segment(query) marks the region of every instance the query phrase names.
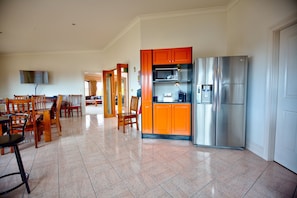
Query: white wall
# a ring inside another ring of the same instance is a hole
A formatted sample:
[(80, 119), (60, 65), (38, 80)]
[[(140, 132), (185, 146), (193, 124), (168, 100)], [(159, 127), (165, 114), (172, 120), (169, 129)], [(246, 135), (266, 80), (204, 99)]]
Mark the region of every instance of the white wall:
[(250, 56), (249, 65), (248, 91), (247, 108), (247, 137), (246, 141), (248, 149), (265, 159), (272, 159), (267, 155), (269, 154), (267, 143), (269, 135), (266, 126), (270, 124), (264, 122), (267, 120), (265, 116), (266, 109), (265, 109), (266, 96), (266, 90), (269, 85), (267, 79), (267, 73), (269, 69), (269, 57), (271, 57), (269, 46), (271, 47), (273, 27), (279, 24), (280, 22), (285, 23), (284, 20), (290, 18), (297, 10), (297, 4), (296, 0), (245, 0), (241, 0), (228, 11), (227, 19), (228, 21), (228, 54), (245, 54)]
[(15, 94), (21, 95), (26, 94), (34, 94), (35, 89), (33, 84), (21, 84), (20, 81), (19, 70), (44, 70), (49, 71), (49, 85), (38, 85), (36, 94), (46, 94), (47, 96), (51, 96), (59, 94), (84, 94), (84, 71), (92, 71), (97, 72), (102, 70), (103, 62), (102, 53), (98, 52), (74, 52), (62, 53), (58, 52), (56, 53), (24, 54), (6, 55), (0, 56), (0, 66), (1, 70), (0, 75), (0, 82), (1, 86), (0, 91), (0, 98), (11, 97)]
[(136, 96), (137, 89), (139, 89), (140, 85), (138, 82), (137, 75), (140, 68), (140, 25), (137, 19), (123, 32), (119, 38), (112, 42), (109, 47), (105, 49), (104, 53), (104, 57), (105, 65), (111, 69), (115, 68), (118, 63), (128, 64), (129, 78), (128, 76), (129, 82), (129, 96)]
[(216, 8), (218, 9), (202, 10), (195, 10), (189, 13), (178, 13), (170, 15), (164, 15), (159, 18), (151, 17), (147, 17), (141, 20), (141, 45), (142, 49), (155, 49), (159, 48), (182, 47), (193, 46), (193, 59), (196, 57), (211, 56), (226, 55), (226, 13), (223, 8)]

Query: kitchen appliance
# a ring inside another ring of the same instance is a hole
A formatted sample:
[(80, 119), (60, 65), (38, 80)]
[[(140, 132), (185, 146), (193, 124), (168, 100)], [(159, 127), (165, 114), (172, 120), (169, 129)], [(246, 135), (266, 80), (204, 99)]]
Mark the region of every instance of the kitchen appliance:
[(193, 103), (192, 108), (192, 138), (193, 144), (206, 146), (221, 147), (237, 148), (241, 149), (245, 147), (245, 131), (246, 109), (247, 71), (248, 56), (231, 56), (229, 57), (219, 57), (197, 58), (194, 65), (193, 70), (192, 99)]
[(177, 81), (178, 79), (178, 68), (173, 68), (173, 67), (168, 68), (162, 67), (164, 68), (155, 68), (153, 72), (153, 80), (156, 81)]
[(178, 96), (178, 101), (181, 102), (186, 102), (186, 93), (182, 91), (179, 91)]
[(163, 98), (163, 102), (173, 102), (173, 100), (172, 93), (164, 93)]

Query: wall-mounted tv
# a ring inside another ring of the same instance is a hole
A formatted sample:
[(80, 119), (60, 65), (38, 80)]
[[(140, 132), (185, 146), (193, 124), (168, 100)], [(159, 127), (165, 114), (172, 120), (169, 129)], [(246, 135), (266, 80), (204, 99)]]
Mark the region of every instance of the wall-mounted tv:
[(20, 70), (20, 82), (23, 83), (41, 84), (48, 84), (48, 72), (46, 71), (34, 71), (24, 70)]

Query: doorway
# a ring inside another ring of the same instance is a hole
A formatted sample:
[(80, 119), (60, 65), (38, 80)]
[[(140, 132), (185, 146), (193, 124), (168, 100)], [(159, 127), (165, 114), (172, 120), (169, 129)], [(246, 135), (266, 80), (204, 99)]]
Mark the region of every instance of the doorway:
[(98, 73), (85, 72), (84, 75), (84, 85), (85, 105), (85, 114), (89, 115), (94, 114), (103, 114), (103, 92), (102, 77), (102, 73), (96, 72)]
[(116, 116), (118, 112), (125, 112), (128, 108), (129, 103), (128, 99), (129, 97), (128, 90), (128, 64), (117, 64), (117, 68), (112, 70), (104, 70), (103, 73), (103, 88), (104, 102), (105, 100), (104, 107), (104, 116), (105, 118), (114, 117)]
[(297, 56), (296, 58), (297, 50), (297, 23), (294, 24), (279, 31), (279, 49), (278, 74), (277, 97), (276, 128), (275, 145), (274, 160), (297, 174), (297, 149), (297, 137), (296, 133), (297, 129), (297, 90), (296, 86), (297, 82), (296, 78), (297, 74)]

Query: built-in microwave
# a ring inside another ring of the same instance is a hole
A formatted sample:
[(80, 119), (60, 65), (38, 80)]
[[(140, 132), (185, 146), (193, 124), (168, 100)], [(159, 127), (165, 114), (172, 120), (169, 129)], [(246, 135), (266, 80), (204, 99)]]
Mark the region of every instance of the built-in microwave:
[(153, 72), (153, 80), (156, 81), (177, 80), (178, 80), (178, 68), (155, 68), (155, 70)]

